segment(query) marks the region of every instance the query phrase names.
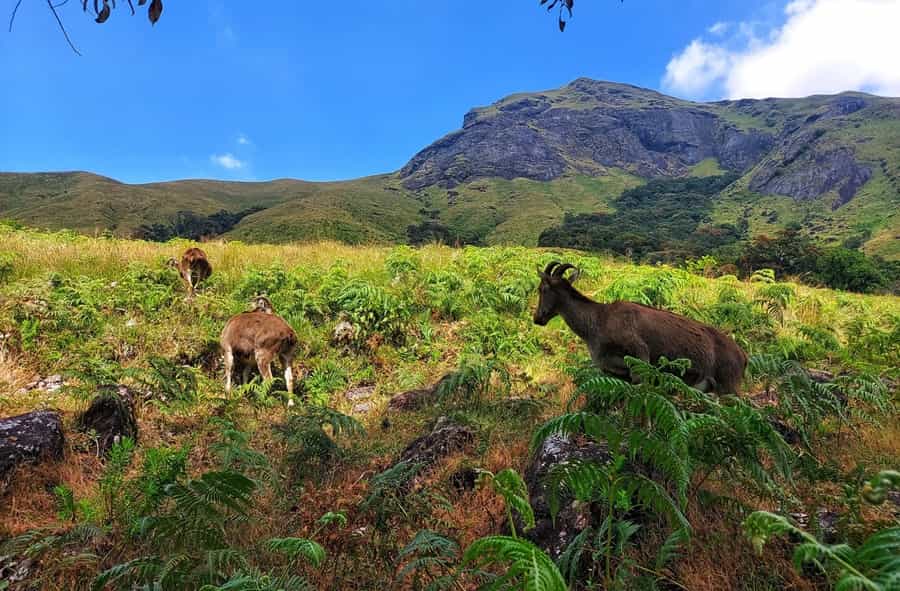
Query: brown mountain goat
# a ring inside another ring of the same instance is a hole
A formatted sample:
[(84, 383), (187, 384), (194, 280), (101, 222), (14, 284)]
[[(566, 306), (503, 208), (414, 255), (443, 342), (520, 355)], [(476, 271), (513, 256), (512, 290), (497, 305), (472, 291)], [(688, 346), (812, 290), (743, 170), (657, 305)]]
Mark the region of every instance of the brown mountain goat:
[(188, 291), (188, 297), (192, 298), (198, 285), (202, 282), (209, 278), (212, 273), (212, 267), (205, 252), (199, 248), (193, 247), (186, 250), (179, 261), (174, 258), (169, 259), (168, 265), (177, 269)]
[(236, 364), (242, 371), (242, 383), (248, 383), (252, 364), (255, 363), (264, 380), (272, 380), (271, 364), (277, 358), (283, 367), (286, 386), (289, 393), (288, 405), (293, 406), (293, 388), (292, 363), (298, 344), (296, 333), (284, 320), (275, 314), (271, 302), (265, 296), (256, 296), (254, 310), (235, 315), (227, 322), (221, 334), (220, 341), (225, 357), (226, 391), (230, 392), (233, 372)]
[(575, 266), (553, 261), (539, 274), (540, 279), (538, 306), (534, 314), (534, 323), (544, 326), (556, 315), (560, 315), (573, 332), (587, 344), (594, 364), (604, 371), (628, 379), (628, 370), (623, 358), (629, 356), (655, 363), (662, 355), (671, 360), (685, 358), (691, 360), (691, 367), (684, 376), (685, 382), (699, 389), (719, 393), (738, 393), (747, 362), (747, 355), (732, 339), (713, 327), (670, 312), (627, 301), (619, 301), (607, 304), (592, 301), (577, 290), (571, 284), (578, 276), (577, 268), (569, 280), (564, 277), (565, 272)]

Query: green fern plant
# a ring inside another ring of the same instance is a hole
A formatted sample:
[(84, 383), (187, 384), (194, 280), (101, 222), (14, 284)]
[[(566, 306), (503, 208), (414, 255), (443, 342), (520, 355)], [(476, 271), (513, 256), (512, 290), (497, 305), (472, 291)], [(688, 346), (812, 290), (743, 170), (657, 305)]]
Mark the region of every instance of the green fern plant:
[(412, 481), (423, 467), (421, 463), (402, 461), (373, 477), (369, 484), (369, 493), (361, 505), (362, 509), (372, 513), (375, 520), (375, 525), (378, 530), (385, 531), (394, 517), (401, 516), (408, 519), (411, 514), (411, 504), (417, 500), (422, 501), (419, 495), (409, 495)]
[(28, 582), (32, 588), (41, 589), (59, 582), (64, 574), (75, 576), (77, 580), (87, 584), (91, 573), (95, 571), (100, 562), (99, 547), (107, 538), (107, 530), (91, 523), (81, 523), (61, 532), (52, 528), (44, 528), (31, 530), (0, 543), (0, 556), (22, 557), (42, 566), (30, 577)]
[(556, 465), (551, 469), (547, 483), (549, 504), (554, 520), (560, 508), (560, 493), (564, 489), (578, 502), (600, 505), (605, 516), (599, 527), (588, 527), (584, 536), (577, 538), (564, 554), (564, 563), (571, 582), (580, 575), (578, 570), (586, 542), (592, 542), (591, 563), (600, 565), (605, 588), (611, 588), (628, 577), (637, 564), (626, 555), (633, 537), (640, 527), (628, 518), (629, 514), (646, 512), (663, 517), (686, 537), (691, 529), (681, 507), (663, 486), (627, 465), (624, 454), (615, 454), (608, 464), (583, 461), (571, 461)]
[(312, 591), (312, 587), (305, 577), (290, 574), (281, 576), (264, 573), (254, 569), (239, 570), (221, 584), (208, 584), (201, 587), (199, 591)]
[(495, 474), (486, 470), (479, 470), (479, 478), (483, 483), (487, 483), (498, 494), (504, 499), (507, 514), (507, 518), (512, 537), (517, 538), (513, 509), (518, 515), (523, 525), (523, 530), (527, 531), (535, 527), (535, 516), (529, 500), (528, 490), (524, 481), (517, 471), (507, 468)]
[(210, 450), (218, 456), (221, 467), (226, 470), (237, 470), (247, 474), (259, 474), (264, 475), (271, 479), (275, 477), (267, 456), (250, 448), (249, 444), (250, 438), (249, 434), (238, 429), (236, 425), (230, 420), (213, 417), (211, 422), (219, 427), (220, 440), (210, 445)]
[(135, 445), (134, 441), (130, 438), (124, 437), (110, 448), (107, 462), (99, 482), (99, 490), (103, 505), (106, 518), (113, 521), (118, 520), (127, 511), (124, 487), (125, 473), (132, 461)]
[(141, 381), (154, 393), (153, 401), (161, 404), (164, 409), (170, 405), (187, 406), (196, 401), (198, 393), (198, 380), (196, 370), (191, 367), (177, 364), (170, 360), (160, 356), (153, 356), (148, 361), (150, 367)]
[(496, 389), (501, 396), (508, 393), (512, 386), (512, 377), (507, 366), (503, 363), (493, 358), (483, 358), (475, 356), (466, 356), (460, 363), (457, 370), (448, 375), (441, 383), (436, 392), (441, 399), (457, 396), (468, 402), (480, 403), (490, 393)]
[(227, 528), (246, 517), (256, 485), (253, 481), (238, 472), (207, 472), (195, 479), (179, 481), (166, 485), (156, 508), (151, 514), (138, 518), (136, 525), (136, 535), (147, 543), (156, 553), (134, 559), (105, 570), (94, 579), (93, 588), (98, 591), (110, 586), (123, 589), (146, 585), (150, 588), (196, 589), (214, 583), (248, 567), (244, 554), (228, 545)]
[(857, 549), (845, 544), (830, 545), (823, 543), (782, 516), (764, 511), (756, 511), (743, 522), (744, 531), (759, 554), (769, 538), (790, 534), (801, 539), (794, 553), (794, 564), (798, 570), (805, 564), (812, 564), (834, 581), (834, 590), (839, 591), (891, 591), (896, 589), (900, 578), (900, 527), (888, 528), (870, 535)]
[(453, 572), (455, 566), (461, 557), (458, 543), (447, 537), (429, 530), (420, 530), (407, 545), (402, 548), (398, 555), (398, 560), (404, 565), (399, 569), (394, 582), (401, 585), (408, 580), (413, 589), (422, 589), (426, 591), (440, 591), (448, 589), (457, 584), (457, 577)]
[[(806, 564), (811, 564), (832, 580), (836, 591), (894, 591), (900, 587), (900, 527), (891, 527), (879, 530), (868, 537), (855, 549), (847, 544), (825, 544), (793, 523), (784, 516), (765, 511), (755, 511), (743, 521), (743, 529), (759, 555), (767, 541), (775, 536), (791, 535), (801, 540), (794, 553), (794, 566), (799, 570)], [(887, 500), (890, 491), (900, 490), (900, 471), (886, 470), (878, 473), (865, 484), (860, 493), (863, 500), (874, 505), (880, 505)]]
[(578, 388), (569, 405), (582, 401), (584, 406), (548, 421), (533, 434), (532, 450), (553, 434), (586, 437), (608, 447), (611, 462), (568, 461), (553, 467), (547, 480), (548, 502), (553, 516), (559, 509), (562, 492), (578, 501), (601, 507), (606, 517), (600, 526), (578, 537), (574, 547), (567, 549), (565, 567), (571, 578), (589, 546), (592, 563), (602, 561), (602, 578), (608, 588), (646, 567), (627, 560), (625, 552), (637, 526), (628, 518), (635, 510), (664, 518), (675, 531), (691, 531), (684, 514), (688, 489), (693, 481), (698, 489), (709, 474), (723, 469), (732, 480), (738, 478), (768, 491), (775, 489), (775, 475), (789, 482), (795, 455), (761, 412), (735, 397), (714, 398), (688, 386), (676, 375), (688, 369), (687, 361), (659, 360), (659, 367), (628, 357), (625, 362), (639, 383), (635, 384), (597, 373), (592, 368), (573, 371)]
[(339, 456), (341, 449), (338, 443), (339, 437), (359, 435), (365, 432), (363, 426), (354, 418), (327, 407), (310, 404), (304, 404), (288, 417), (284, 424), (276, 426), (276, 432), (280, 434), (288, 444), (289, 448), (285, 458), (297, 477), (303, 477), (309, 475), (317, 469), (329, 463)]
[(557, 566), (548, 555), (528, 540), (509, 536), (488, 536), (474, 541), (466, 550), (463, 557), (464, 564), (479, 570), (501, 567), (504, 571), (492, 578), (484, 588), (500, 591), (568, 591), (568, 587)]
[(779, 283), (768, 283), (756, 291), (756, 303), (762, 306), (771, 317), (777, 320), (780, 325), (784, 325), (786, 311), (794, 300), (796, 296), (795, 290), (790, 285)]
[(293, 537), (286, 538), (272, 538), (267, 543), (267, 547), (271, 551), (286, 555), (293, 564), (302, 558), (312, 565), (316, 567), (320, 566), (325, 559), (325, 550), (321, 545), (314, 541), (309, 539)]
[(72, 489), (65, 485), (60, 484), (53, 487), (52, 491), (57, 501), (58, 508), (57, 515), (60, 520), (74, 523), (93, 523), (98, 521), (100, 512), (98, 508), (90, 499), (86, 498), (76, 500)]

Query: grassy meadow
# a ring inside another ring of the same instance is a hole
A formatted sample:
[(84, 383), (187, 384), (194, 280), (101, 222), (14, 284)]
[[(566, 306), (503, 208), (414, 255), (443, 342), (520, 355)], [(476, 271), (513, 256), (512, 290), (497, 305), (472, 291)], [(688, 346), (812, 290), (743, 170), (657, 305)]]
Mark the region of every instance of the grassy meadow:
[[(753, 545), (770, 536), (743, 524), (754, 510), (811, 515), (824, 508), (838, 516), (830, 543), (864, 544), (873, 532), (897, 526), (900, 507), (859, 501), (867, 482), (881, 471), (900, 469), (900, 425), (895, 386), (900, 379), (900, 298), (836, 292), (773, 279), (762, 270), (751, 281), (703, 276), (704, 269), (640, 266), (578, 252), (519, 247), (350, 246), (334, 242), (271, 245), (216, 241), (203, 244), (215, 272), (193, 301), (187, 301), (177, 274), (164, 263), (191, 245), (185, 241), (154, 243), (0, 227), (0, 417), (48, 407), (62, 413), (67, 440), (64, 460), (18, 470), (0, 498), (0, 556), (31, 558), (30, 588), (0, 580), (0, 589), (468, 589), (493, 582), (498, 589), (597, 589), (608, 588), (718, 590), (827, 589), (847, 571), (826, 556), (826, 574), (792, 565), (793, 541), (783, 536), (756, 553)], [(587, 349), (559, 318), (540, 328), (531, 321), (538, 281), (535, 269), (555, 259), (575, 263), (583, 272), (575, 286), (599, 302), (627, 299), (657, 306), (715, 325), (735, 338), (751, 358), (742, 395), (714, 401), (645, 366), (640, 386), (599, 377), (587, 369)], [(583, 440), (620, 441), (614, 467), (559, 476), (559, 484), (579, 500), (606, 507), (609, 526), (552, 565), (535, 553), (516, 554), (529, 520), (518, 478), (528, 465), (533, 442), (550, 433), (569, 433)], [(301, 339), (294, 366), (301, 403), (288, 409), (280, 380), (224, 392), (218, 337), (223, 324), (264, 292)], [(137, 392), (138, 441), (118, 444), (104, 459), (91, 435), (75, 428), (78, 416), (103, 384), (126, 384)], [(429, 467), (395, 464), (406, 445), (441, 418), (447, 416), (473, 430), (475, 441)], [(433, 403), (414, 411), (390, 411), (386, 404), (395, 393), (432, 385), (450, 373)], [(831, 386), (810, 382), (799, 366), (829, 371), (837, 377)], [(55, 374), (64, 376), (61, 390), (28, 389), (30, 382)], [(374, 385), (368, 409), (345, 396), (349, 389)], [(332, 343), (333, 328), (344, 319), (355, 327), (350, 342)], [(458, 474), (489, 470), (474, 488), (456, 486)], [(496, 233), (531, 234), (533, 229), (499, 226)], [(506, 525), (513, 508), (521, 526), (510, 532)], [(797, 435), (788, 445), (773, 423)], [(643, 461), (653, 468), (646, 476), (633, 466)]]

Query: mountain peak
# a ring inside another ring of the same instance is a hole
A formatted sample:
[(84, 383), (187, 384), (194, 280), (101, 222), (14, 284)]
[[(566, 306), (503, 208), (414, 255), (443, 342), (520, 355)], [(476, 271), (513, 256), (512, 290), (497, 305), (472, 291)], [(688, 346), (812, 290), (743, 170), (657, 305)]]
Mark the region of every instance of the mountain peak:
[(551, 180), (569, 174), (603, 176), (613, 167), (643, 178), (684, 176), (699, 162), (714, 159), (721, 169), (741, 174), (752, 173), (749, 187), (758, 192), (808, 199), (836, 190), (835, 207), (847, 202), (872, 176), (871, 165), (857, 160), (855, 144), (832, 133), (856, 113), (872, 106), (889, 106), (880, 116), (897, 117), (900, 101), (854, 92), (794, 99), (747, 99), (709, 103), (690, 102), (637, 86), (582, 77), (558, 89), (509, 95), (486, 107), (475, 107), (465, 115), (462, 128), (445, 136), (416, 154), (399, 172), (406, 188), (414, 190), (433, 185), (448, 188), (479, 178)]

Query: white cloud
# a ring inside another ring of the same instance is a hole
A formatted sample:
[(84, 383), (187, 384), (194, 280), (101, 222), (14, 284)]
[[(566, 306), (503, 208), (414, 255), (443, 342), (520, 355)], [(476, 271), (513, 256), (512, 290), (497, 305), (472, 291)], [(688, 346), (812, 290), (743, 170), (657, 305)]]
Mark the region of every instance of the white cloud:
[(728, 73), (733, 61), (732, 56), (729, 51), (722, 47), (695, 39), (678, 55), (672, 58), (667, 65), (663, 85), (678, 92), (691, 96), (702, 96), (715, 83)]
[(900, 37), (895, 30), (900, 20), (900, 0), (794, 0), (785, 5), (785, 22), (758, 36), (755, 23), (740, 23), (732, 37), (713, 42), (695, 39), (668, 63), (662, 86), (673, 92), (693, 97), (723, 96), (729, 98), (797, 97), (820, 93), (835, 93), (847, 90), (862, 90), (884, 95), (900, 96), (900, 70), (897, 66), (897, 58), (900, 54)]
[(244, 168), (246, 164), (245, 162), (240, 160), (230, 153), (218, 155), (215, 154), (210, 156), (211, 162), (224, 168), (230, 170), (234, 170)]
[(707, 30), (710, 34), (718, 36), (726, 33), (731, 27), (731, 23), (719, 21), (710, 26)]

